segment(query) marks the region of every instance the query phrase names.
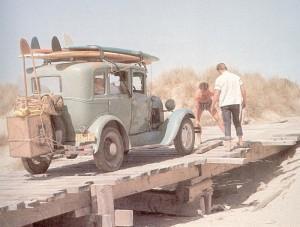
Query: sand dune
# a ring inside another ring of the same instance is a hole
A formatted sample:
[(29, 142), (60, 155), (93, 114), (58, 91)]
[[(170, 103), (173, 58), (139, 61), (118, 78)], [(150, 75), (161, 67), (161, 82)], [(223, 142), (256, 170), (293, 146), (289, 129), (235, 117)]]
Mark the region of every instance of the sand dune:
[[(300, 89), (299, 85), (287, 79), (276, 77), (266, 79), (263, 75), (256, 73), (241, 73), (235, 70), (231, 70), (240, 76), (245, 85), (247, 92), (247, 100), (246, 117), (253, 121), (277, 121), (283, 117), (300, 114), (300, 103), (299, 99), (300, 95)], [(174, 98), (178, 107), (182, 107), (193, 108), (193, 98), (195, 90), (200, 82), (204, 81), (210, 83), (210, 89), (213, 90), (214, 82), (218, 75), (215, 69), (211, 68), (202, 73), (199, 73), (190, 68), (176, 68), (163, 73), (153, 80), (152, 89), (152, 94), (160, 96), (165, 100), (169, 98)], [(205, 125), (212, 123), (211, 118), (205, 115), (202, 122)]]

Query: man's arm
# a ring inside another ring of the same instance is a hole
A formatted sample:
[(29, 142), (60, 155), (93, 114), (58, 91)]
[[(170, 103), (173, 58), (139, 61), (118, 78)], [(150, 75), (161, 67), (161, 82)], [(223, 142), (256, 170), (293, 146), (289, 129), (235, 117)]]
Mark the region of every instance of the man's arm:
[(246, 106), (246, 90), (243, 84), (240, 86), (241, 90), (242, 97), (243, 99), (242, 104), (242, 108), (245, 108)]
[(214, 95), (212, 99), (211, 112), (213, 112), (213, 111), (216, 107), (216, 103), (219, 102), (220, 94), (220, 90), (216, 89), (215, 90)]

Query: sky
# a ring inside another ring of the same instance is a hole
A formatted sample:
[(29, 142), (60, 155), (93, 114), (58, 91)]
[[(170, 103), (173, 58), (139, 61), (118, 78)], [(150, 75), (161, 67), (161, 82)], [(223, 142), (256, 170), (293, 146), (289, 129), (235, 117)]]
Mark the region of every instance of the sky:
[(191, 67), (200, 72), (221, 62), (242, 72), (258, 72), (268, 77), (273, 76), (287, 77), (293, 81), (300, 82), (300, 0), (253, 0), (249, 1), (233, 0), (191, 0), (187, 1), (181, 0), (112, 0), (108, 1), (96, 0), (57, 0), (45, 1), (23, 0), (0, 0), (0, 52), (0, 82), (16, 82), (20, 80), (22, 73), (22, 62), (18, 59), (19, 49), (19, 39), (23, 37), (29, 40), (34, 36), (38, 36), (42, 47), (50, 47), (52, 36), (57, 35), (63, 44), (63, 33), (71, 36), (75, 45), (95, 44), (143, 51), (159, 57), (160, 61), (152, 65), (152, 73), (154, 78), (162, 72), (177, 67)]

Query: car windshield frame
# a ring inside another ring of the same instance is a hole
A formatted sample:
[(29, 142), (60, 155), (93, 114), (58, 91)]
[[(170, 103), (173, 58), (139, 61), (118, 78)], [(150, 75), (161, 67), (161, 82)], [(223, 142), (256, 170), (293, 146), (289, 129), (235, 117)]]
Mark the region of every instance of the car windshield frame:
[[(62, 79), (60, 75), (50, 75), (48, 76), (39, 76), (37, 77), (38, 85), (40, 88), (40, 93), (43, 94), (50, 93), (57, 94), (61, 94), (62, 92)], [(44, 91), (43, 88), (43, 84), (41, 84), (41, 82), (44, 78), (48, 78), (46, 79), (52, 78), (56, 78), (59, 80), (55, 82), (58, 82), (59, 87), (58, 88), (58, 92), (57, 90), (53, 91), (51, 90), (47, 87), (49, 90), (49, 92)], [(37, 78), (33, 77), (31, 79), (31, 90), (32, 94), (37, 94), (38, 92), (36, 86), (36, 79)]]

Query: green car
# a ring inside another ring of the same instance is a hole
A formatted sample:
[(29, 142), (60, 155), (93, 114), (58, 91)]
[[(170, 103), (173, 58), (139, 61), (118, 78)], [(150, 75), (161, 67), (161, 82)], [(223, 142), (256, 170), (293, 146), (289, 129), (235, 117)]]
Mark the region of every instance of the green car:
[[(26, 69), (29, 96), (36, 95), (38, 88), (41, 96), (55, 95), (63, 99), (63, 107), (59, 114), (50, 116), (55, 143), (50, 154), (63, 150), (67, 154), (71, 149), (73, 154), (67, 157), (75, 157), (83, 147), (87, 146), (91, 148), (96, 166), (104, 172), (119, 170), (125, 156), (133, 147), (146, 146), (168, 146), (174, 144), (177, 152), (182, 155), (193, 153), (195, 137), (193, 124), (191, 120), (194, 116), (190, 109), (175, 109), (175, 102), (171, 99), (166, 101), (165, 108), (160, 98), (156, 96), (149, 96), (147, 92), (147, 68), (145, 62), (150, 63), (158, 58), (139, 52), (110, 48), (100, 48), (108, 52), (121, 54), (120, 62), (105, 59), (85, 58), (81, 57), (75, 58), (65, 58), (61, 60), (48, 60), (38, 67)], [(41, 155), (34, 157), (21, 157), (25, 168), (32, 173), (41, 173), (46, 171), (50, 165), (49, 156), (45, 159)], [(141, 61), (133, 63), (121, 62), (123, 54), (140, 57)], [(82, 48), (83, 51), (95, 51), (93, 46), (89, 48)], [(81, 51), (80, 47), (67, 50), (70, 51)], [(164, 115), (166, 111), (171, 112), (167, 119)], [(63, 57), (68, 52), (62, 52)]]

